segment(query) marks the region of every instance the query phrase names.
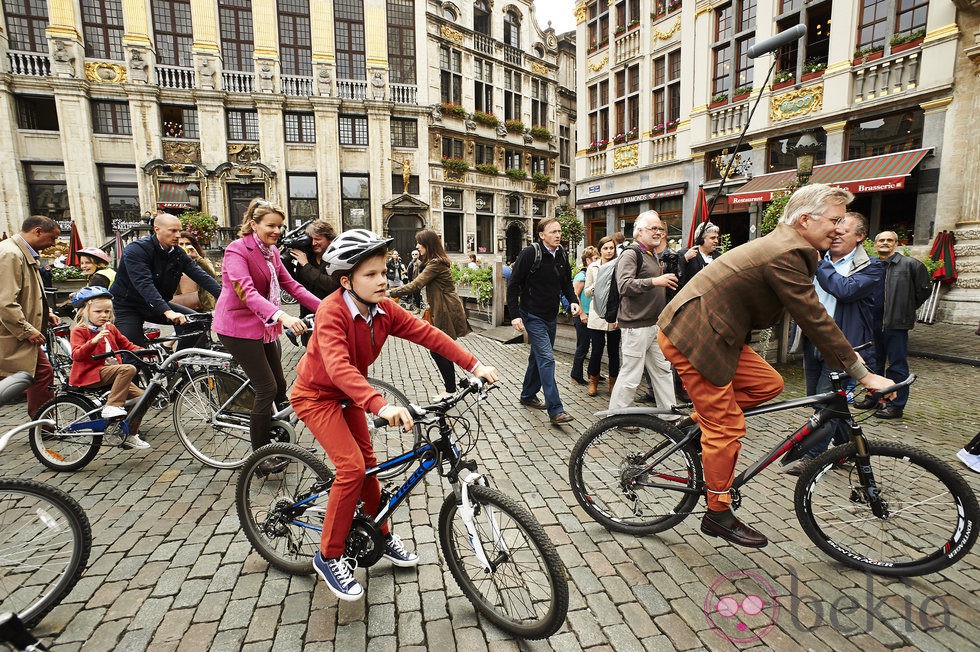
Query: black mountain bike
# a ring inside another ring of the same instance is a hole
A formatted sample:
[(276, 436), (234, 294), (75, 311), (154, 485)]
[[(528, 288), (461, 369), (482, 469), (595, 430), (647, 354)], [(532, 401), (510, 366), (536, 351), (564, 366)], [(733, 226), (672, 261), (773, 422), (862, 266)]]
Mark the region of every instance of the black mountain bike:
[[(413, 449), (366, 471), (369, 477), (410, 462), (418, 465), (401, 486), (388, 485), (383, 488), (379, 512), (374, 518), (358, 508), (347, 540), (345, 556), (365, 568), (381, 560), (385, 548), (381, 527), (431, 470), (446, 476), (453, 488), (439, 512), (438, 533), (446, 563), (464, 594), (486, 618), (505, 631), (522, 638), (535, 639), (548, 637), (560, 628), (567, 614), (568, 592), (565, 567), (539, 522), (520, 504), (491, 487), (477, 469), (476, 461), (465, 460), (480, 439), (479, 404), (490, 387), (473, 378), (451, 397), (427, 407), (409, 406), (417, 425), (417, 440)], [(315, 454), (296, 445), (277, 443), (262, 447), (246, 460), (236, 487), (236, 506), (246, 536), (260, 555), (276, 568), (292, 574), (314, 574), (312, 559), (319, 547), (326, 505), (334, 475)], [(475, 434), (471, 435), (467, 419), (447, 412), (468, 397), (475, 397), (472, 407), (476, 418)], [(275, 474), (262, 471), (270, 464), (283, 469)], [(383, 418), (375, 421), (380, 428)]]
[[(905, 577), (935, 572), (950, 566), (969, 552), (977, 539), (980, 510), (974, 491), (952, 467), (934, 456), (906, 444), (866, 439), (860, 424), (854, 418), (841, 385), (846, 375), (831, 373), (833, 392), (746, 409), (746, 417), (811, 406), (818, 408), (806, 423), (735, 478), (731, 491), (733, 509), (740, 507), (742, 487), (781, 456), (784, 465), (800, 458), (821, 440), (820, 425), (841, 418), (850, 430), (850, 443), (832, 448), (806, 463), (796, 485), (794, 499), (796, 514), (806, 535), (825, 553), (845, 565), (879, 575)], [(705, 491), (702, 472), (700, 430), (689, 417), (674, 425), (657, 417), (691, 407), (689, 403), (671, 410), (632, 408), (609, 413), (582, 435), (572, 450), (568, 475), (575, 498), (590, 516), (610, 530), (640, 535), (668, 530), (693, 513)], [(869, 395), (876, 400), (915, 381), (914, 375), (903, 382)]]

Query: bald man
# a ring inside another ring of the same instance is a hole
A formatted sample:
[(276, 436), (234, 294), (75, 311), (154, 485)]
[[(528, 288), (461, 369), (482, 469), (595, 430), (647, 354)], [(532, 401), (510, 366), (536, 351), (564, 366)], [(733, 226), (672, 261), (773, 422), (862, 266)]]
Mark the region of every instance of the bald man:
[[(182, 275), (186, 274), (202, 288), (217, 298), (221, 290), (221, 286), (177, 245), (181, 228), (180, 220), (175, 216), (160, 212), (154, 219), (153, 234), (129, 243), (124, 250), (115, 280), (110, 288), (115, 316), (115, 324), (121, 333), (136, 344), (147, 345), (147, 340), (143, 333), (144, 322), (162, 323), (169, 322), (175, 324), (178, 336), (184, 332), (185, 315), (195, 313), (191, 309), (171, 302)], [(195, 342), (181, 342), (179, 348), (193, 346)]]

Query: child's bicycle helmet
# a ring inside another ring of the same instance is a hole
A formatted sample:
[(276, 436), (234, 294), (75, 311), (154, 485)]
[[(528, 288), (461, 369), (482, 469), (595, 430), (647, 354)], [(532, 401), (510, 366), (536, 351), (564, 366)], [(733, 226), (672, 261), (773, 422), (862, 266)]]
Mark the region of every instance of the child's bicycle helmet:
[(394, 240), (393, 238), (384, 238), (370, 231), (363, 229), (352, 229), (342, 233), (333, 240), (323, 255), (323, 260), (327, 265), (328, 274), (333, 274), (349, 272), (361, 261), (387, 249)]
[(107, 288), (99, 286), (87, 286), (72, 294), (70, 298), (71, 304), (76, 310), (81, 308), (88, 302), (94, 299), (101, 298), (107, 298), (112, 299), (112, 295)]

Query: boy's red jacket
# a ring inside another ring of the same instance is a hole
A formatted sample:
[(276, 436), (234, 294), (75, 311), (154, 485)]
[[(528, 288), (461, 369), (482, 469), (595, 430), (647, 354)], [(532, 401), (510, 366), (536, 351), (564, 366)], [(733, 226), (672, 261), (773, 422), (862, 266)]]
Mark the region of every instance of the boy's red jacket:
[(411, 341), (439, 354), (467, 370), (472, 370), (478, 361), (475, 357), (441, 331), (409, 313), (387, 298), (378, 305), (385, 313), (375, 315), (373, 322), (373, 336), (367, 323), (361, 318), (354, 319), (343, 297), (343, 290), (337, 290), (323, 300), (316, 312), (314, 329), (308, 347), (297, 368), (297, 377), (291, 393), (291, 399), (350, 401), (374, 415), (387, 403), (380, 393), (369, 385), (366, 379), (368, 368), (378, 357), (388, 336), (392, 335)]
[[(91, 342), (97, 333), (93, 331), (91, 326), (83, 325), (76, 326), (72, 329), (70, 337), (73, 361), (68, 384), (78, 387), (83, 387), (101, 382), (100, 371), (105, 364), (105, 359), (95, 360), (91, 356), (106, 352), (106, 340), (111, 350), (140, 350), (140, 347), (134, 344), (118, 331), (116, 327), (111, 324), (107, 324), (108, 334), (98, 342)], [(121, 357), (116, 355), (117, 362), (122, 362)]]

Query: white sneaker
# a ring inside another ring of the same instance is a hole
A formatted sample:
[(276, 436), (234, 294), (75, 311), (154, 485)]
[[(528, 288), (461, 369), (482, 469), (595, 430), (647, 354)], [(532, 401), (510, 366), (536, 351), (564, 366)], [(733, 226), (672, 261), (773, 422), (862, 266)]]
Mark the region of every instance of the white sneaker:
[(957, 452), (957, 457), (969, 468), (974, 471), (980, 473), (980, 455), (968, 453), (965, 448)]
[(102, 407), (101, 414), (102, 419), (112, 419), (126, 417), (127, 411), (123, 407), (117, 406), (107, 406)]
[(127, 437), (122, 443), (122, 447), (128, 449), (147, 449), (151, 448), (150, 444), (141, 439), (138, 434), (134, 434)]

